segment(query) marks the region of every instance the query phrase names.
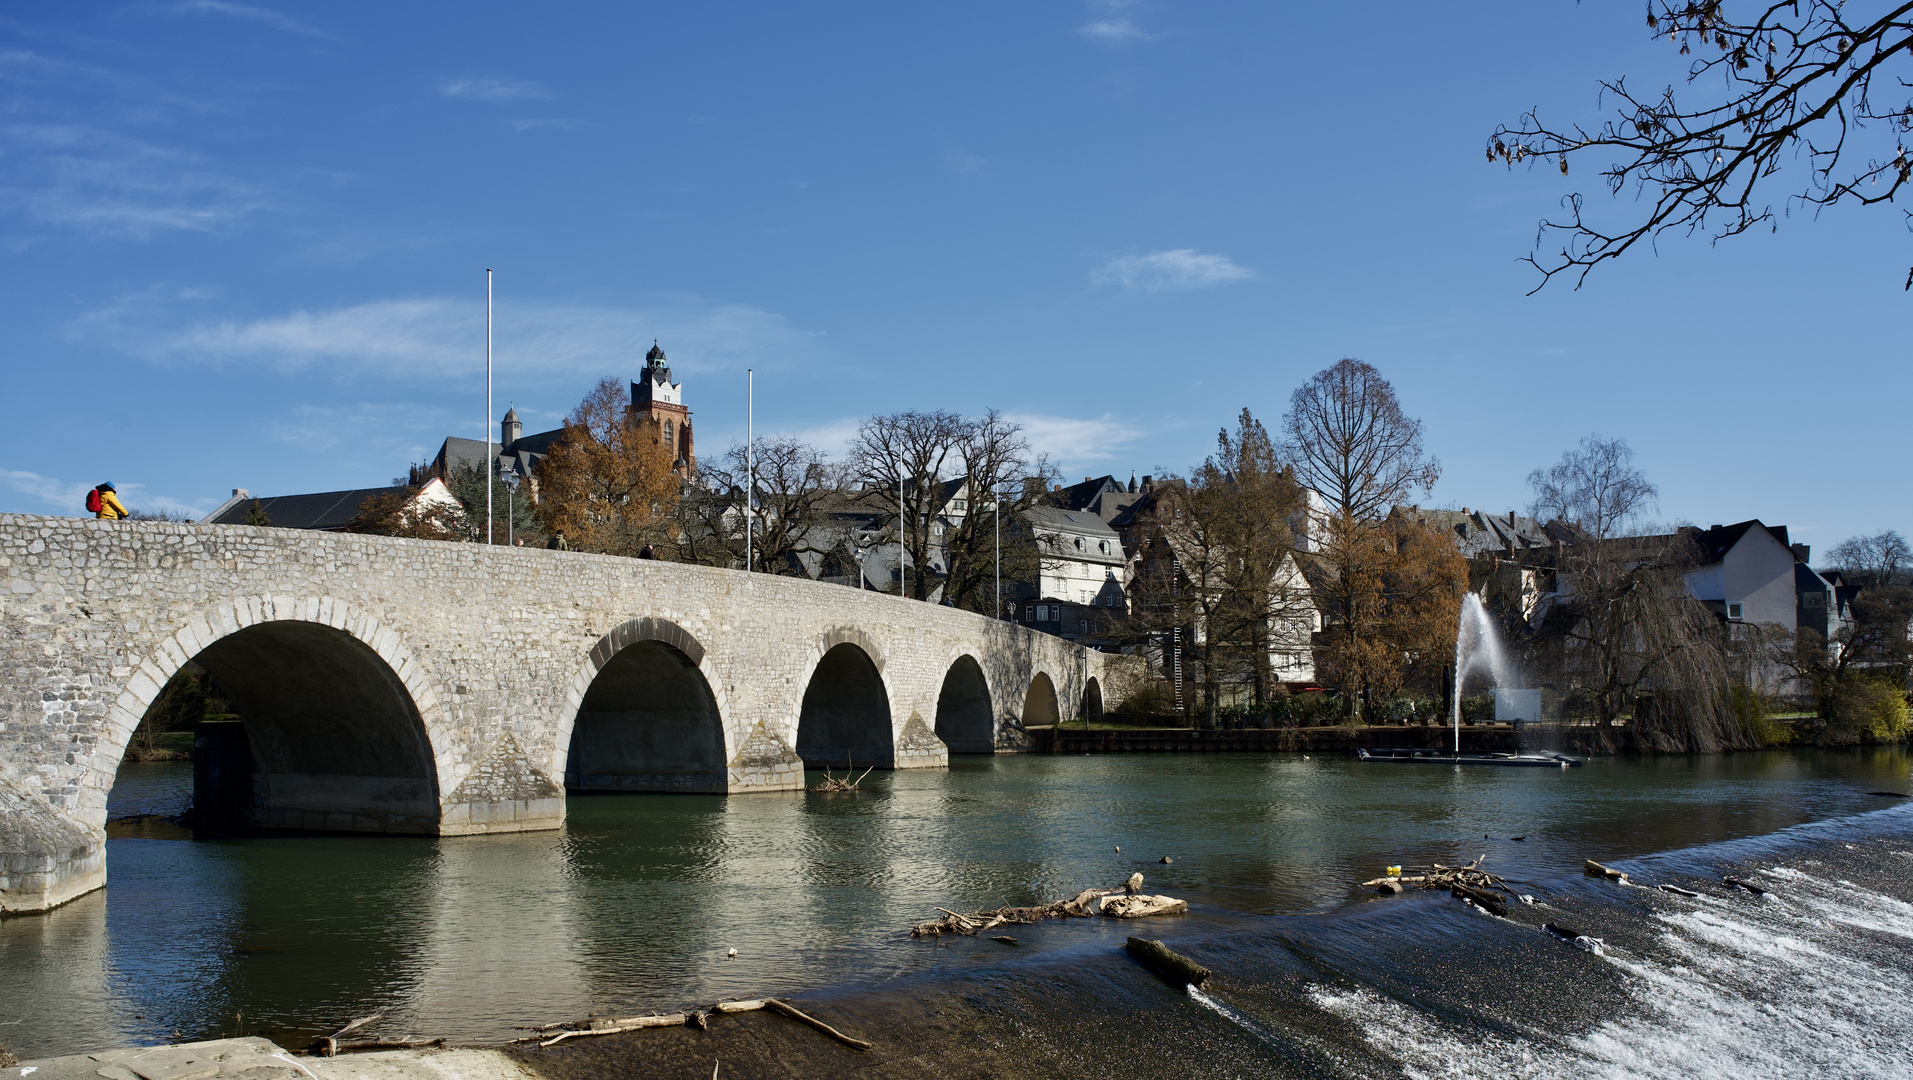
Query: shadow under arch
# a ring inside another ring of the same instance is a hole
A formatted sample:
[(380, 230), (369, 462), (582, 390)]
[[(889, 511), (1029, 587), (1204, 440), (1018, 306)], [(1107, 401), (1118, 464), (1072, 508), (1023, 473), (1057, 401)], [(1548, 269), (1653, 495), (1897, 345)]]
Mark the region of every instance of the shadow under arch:
[(1086, 680), (1077, 719), (1087, 724), (1098, 722), (1102, 720), (1104, 713), (1103, 701), (1099, 681), (1096, 677), (1092, 676)]
[(633, 640), (614, 644), (615, 651), (604, 660), (584, 693), (571, 730), (564, 777), (569, 791), (678, 792), (725, 792), (729, 789), (723, 724), (718, 702), (700, 667), (703, 648), (681, 627), (663, 620), (634, 620), (625, 635)]
[(1024, 727), (1055, 726), (1061, 721), (1057, 696), (1054, 685), (1047, 673), (1038, 671), (1033, 677), (1025, 697), (1021, 714)]
[(207, 674), (238, 720), (200, 724), (196, 734), (194, 817), (205, 824), (332, 831), (437, 834), (441, 824), (440, 791), (434, 752), (418, 703), (387, 657), (353, 634), (322, 622), (269, 619), (241, 627), (215, 639), (188, 659)]
[(956, 658), (947, 671), (939, 694), (935, 719), (935, 734), (946, 744), (950, 753), (973, 754), (993, 754), (996, 749), (996, 722), (989, 686), (981, 667), (973, 656), (966, 654)]
[(877, 666), (865, 648), (846, 640), (829, 648), (815, 666), (803, 695), (795, 750), (806, 766), (828, 766), (862, 764), (885, 768), (894, 767), (895, 757), (889, 697)]

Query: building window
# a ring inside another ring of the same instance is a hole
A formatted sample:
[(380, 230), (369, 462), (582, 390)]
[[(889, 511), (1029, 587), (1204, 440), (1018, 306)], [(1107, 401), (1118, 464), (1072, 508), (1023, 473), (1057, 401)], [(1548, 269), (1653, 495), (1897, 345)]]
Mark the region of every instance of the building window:
[(952, 508), (957, 511), (964, 511), (967, 507), (966, 500), (961, 498), (952, 499)]
[(1738, 620), (1743, 618), (1743, 605), (1740, 603), (1729, 603), (1727, 606), (1727, 612), (1729, 619)]
[(669, 419), (665, 419), (663, 426), (663, 435), (665, 443), (670, 443), (673, 438), (673, 422)]
[(1109, 551), (1109, 546), (1108, 541), (1104, 540), (1099, 542), (1099, 549), (1103, 554), (1107, 554)]
[(1083, 550), (1083, 541), (1081, 537), (1074, 539), (1074, 544), (1077, 550)]
[(1087, 620), (1080, 620), (1079, 624), (1080, 628), (1079, 633), (1086, 635), (1090, 632), (1090, 622)]

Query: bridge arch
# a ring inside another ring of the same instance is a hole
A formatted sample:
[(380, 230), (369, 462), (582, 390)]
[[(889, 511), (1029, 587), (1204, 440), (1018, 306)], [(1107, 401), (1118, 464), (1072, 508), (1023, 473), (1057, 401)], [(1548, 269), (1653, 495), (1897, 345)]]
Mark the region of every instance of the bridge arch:
[(988, 679), (974, 655), (966, 650), (948, 664), (937, 699), (934, 729), (936, 736), (948, 746), (950, 753), (994, 753), (996, 740), (996, 715)]
[(1046, 671), (1038, 669), (1033, 674), (1025, 695), (1020, 717), (1025, 728), (1034, 726), (1059, 725), (1062, 721), (1055, 684)]
[(628, 620), (596, 642), (567, 694), (565, 715), (559, 720), (553, 770), (571, 791), (728, 792), (732, 740), (727, 734), (723, 681), (713, 669), (705, 647), (690, 631), (668, 618), (645, 617)]
[(187, 621), (141, 661), (114, 702), (94, 770), (78, 800), (82, 818), (96, 824), (104, 820), (106, 797), (134, 730), (174, 675), (190, 661), (205, 669), (229, 696), (243, 722), (245, 737), (235, 752), (237, 789), (231, 790), (240, 824), (335, 831), (438, 833), (441, 829), (441, 793), (453, 787), (455, 761), (448, 720), (424, 669), (400, 635), (346, 602), (328, 596), (288, 600), (262, 596), (234, 599)]
[(807, 766), (834, 766), (860, 762), (886, 768), (894, 767), (896, 747), (892, 707), (896, 697), (885, 676), (885, 655), (873, 637), (854, 627), (837, 627), (822, 635), (807, 666), (796, 728), (795, 751)]
[(1104, 713), (1104, 704), (1099, 680), (1092, 675), (1086, 680), (1077, 719), (1089, 723), (1102, 721)]

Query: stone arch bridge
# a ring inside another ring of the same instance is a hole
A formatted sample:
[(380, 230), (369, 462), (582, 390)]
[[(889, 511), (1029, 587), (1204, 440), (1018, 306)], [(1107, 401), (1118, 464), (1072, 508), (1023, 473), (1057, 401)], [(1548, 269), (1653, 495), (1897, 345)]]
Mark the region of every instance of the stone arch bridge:
[(952, 753), (989, 753), (1026, 747), (1025, 728), (1099, 711), (1110, 678), (1133, 662), (967, 612), (807, 580), (588, 554), (259, 528), (0, 515), (0, 911), (42, 910), (105, 884), (106, 797), (136, 727), (172, 677), (189, 663), (204, 671), (241, 719), (237, 756), (225, 745), (225, 791), (241, 824), (280, 828), (452, 835), (559, 828), (567, 790), (745, 792), (801, 789), (805, 764), (939, 769)]

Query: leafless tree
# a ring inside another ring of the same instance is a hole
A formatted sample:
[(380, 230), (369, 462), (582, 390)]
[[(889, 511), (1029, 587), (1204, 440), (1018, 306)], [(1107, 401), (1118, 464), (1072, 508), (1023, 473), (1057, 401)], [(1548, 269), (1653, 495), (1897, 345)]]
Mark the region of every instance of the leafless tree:
[(1857, 585), (1879, 587), (1894, 583), (1901, 569), (1913, 561), (1913, 552), (1898, 531), (1888, 530), (1873, 535), (1852, 537), (1837, 544), (1828, 552), (1828, 561), (1843, 572), (1850, 582)]
[[(753, 445), (757, 511), (749, 545), (754, 551), (755, 569), (770, 573), (797, 576), (807, 575), (806, 560), (822, 556), (836, 545), (836, 534), (824, 526), (822, 507), (841, 487), (840, 471), (818, 448), (791, 437), (759, 437)], [(749, 486), (753, 463), (742, 443), (734, 444), (719, 461), (703, 463), (701, 476), (710, 494), (697, 500), (706, 550), (721, 552), (727, 565), (744, 565), (746, 551), (744, 490)]]
[[(1542, 274), (1536, 291), (1564, 272), (1579, 286), (1593, 268), (1671, 229), (1721, 240), (1775, 221), (1776, 198), (1787, 210), (1891, 202), (1908, 182), (1913, 165), (1904, 138), (1913, 124), (1913, 3), (1804, 0), (1733, 5), (1744, 17), (1730, 17), (1722, 0), (1650, 0), (1646, 31), (1691, 60), (1686, 79), (1701, 99), (1677, 98), (1673, 86), (1640, 94), (1621, 77), (1601, 82), (1602, 99), (1615, 102), (1615, 114), (1596, 127), (1550, 128), (1532, 109), (1513, 126), (1499, 126), (1487, 142), (1487, 159), (1513, 164), (1546, 162), (1568, 175), (1570, 156), (1605, 155), (1602, 177), (1612, 195), (1631, 188), (1647, 213), (1608, 227), (1588, 220), (1580, 192), (1564, 197), (1565, 219), (1543, 221), (1529, 262)], [(1543, 254), (1551, 235), (1562, 237), (1561, 249)], [(1777, 179), (1792, 163), (1795, 179)]]
[(1294, 392), (1284, 424), (1286, 437), (1281, 453), (1293, 466), (1296, 478), (1326, 496), (1334, 513), (1351, 518), (1378, 520), (1395, 504), (1406, 500), (1416, 489), (1429, 490), (1440, 476), (1440, 463), (1423, 451), (1421, 422), (1404, 414), (1390, 383), (1371, 365), (1346, 357), (1316, 375)]
[(1005, 583), (1034, 580), (1041, 569), (1043, 553), (1020, 513), (1045, 500), (1058, 475), (1046, 457), (1033, 451), (1021, 427), (993, 409), (980, 418), (965, 422), (955, 449), (959, 473), (967, 479), (967, 512), (950, 515), (954, 524), (944, 539), (947, 575), (944, 596), (957, 606), (1002, 616), (996, 594), (999, 512), (1001, 520), (1002, 579)]
[(929, 573), (935, 522), (945, 500), (945, 481), (969, 427), (959, 415), (945, 410), (922, 412), (913, 410), (869, 418), (860, 427), (850, 452), (850, 473), (864, 485), (869, 506), (894, 510), (902, 503), (896, 526), (913, 572), (905, 571), (907, 595), (927, 601), (935, 589)]
[(1658, 490), (1633, 463), (1633, 452), (1625, 441), (1591, 434), (1582, 439), (1578, 448), (1566, 451), (1559, 462), (1545, 470), (1536, 468), (1527, 479), (1534, 493), (1532, 515), (1541, 521), (1560, 520), (1599, 540), (1620, 535), (1654, 504)]

